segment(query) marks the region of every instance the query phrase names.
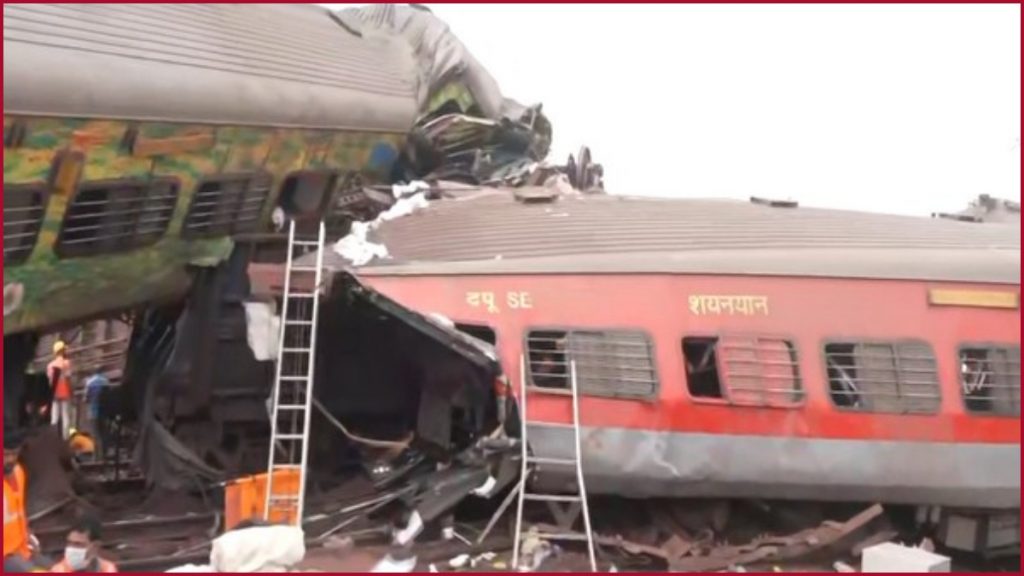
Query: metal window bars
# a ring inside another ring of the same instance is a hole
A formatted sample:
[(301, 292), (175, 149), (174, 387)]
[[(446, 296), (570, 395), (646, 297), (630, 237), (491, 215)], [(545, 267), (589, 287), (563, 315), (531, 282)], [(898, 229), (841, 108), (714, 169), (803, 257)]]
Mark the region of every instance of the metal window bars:
[(258, 226), (265, 203), (270, 194), (272, 181), (268, 174), (244, 174), (221, 177), (204, 181), (197, 188), (185, 219), (184, 232), (186, 236), (195, 237), (226, 235), (254, 231)]
[(941, 401), (941, 394), (935, 357), (927, 343), (830, 343), (825, 346), (825, 360), (829, 368), (830, 392), (836, 404), (845, 409), (886, 413), (916, 413), (927, 414), (937, 412)]
[(111, 253), (145, 246), (157, 242), (166, 231), (173, 214), (178, 195), (178, 184), (168, 180), (155, 180), (151, 182), (121, 182), (86, 184), (82, 185), (68, 207), (56, 249), (61, 256), (84, 256)]
[(657, 391), (657, 379), (651, 342), (646, 333), (631, 331), (535, 330), (527, 334), (528, 365), (530, 381), (533, 385), (542, 388), (568, 390), (570, 381), (569, 366), (575, 360), (578, 369), (581, 394), (621, 397), (652, 397)]
[(27, 260), (35, 246), (42, 225), (49, 196), (47, 187), (43, 185), (13, 185), (5, 187), (3, 204), (3, 253), (5, 265), (19, 264)]
[(776, 338), (745, 336), (723, 336), (719, 341), (713, 344), (717, 349), (724, 398), (732, 404), (755, 406), (790, 407), (801, 404), (805, 394), (802, 385), (795, 347), (788, 341)]
[(971, 413), (1013, 416), (1020, 414), (1020, 348), (1004, 346), (972, 346), (961, 347), (959, 354), (960, 368), (960, 386), (966, 410)]

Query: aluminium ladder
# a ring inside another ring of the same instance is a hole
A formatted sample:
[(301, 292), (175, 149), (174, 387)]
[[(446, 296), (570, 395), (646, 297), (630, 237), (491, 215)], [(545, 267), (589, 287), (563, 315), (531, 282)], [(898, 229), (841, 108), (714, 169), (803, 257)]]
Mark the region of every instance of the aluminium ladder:
[[(317, 240), (297, 240), (296, 222), (292, 220), (289, 225), (288, 250), (286, 262), (279, 342), (271, 410), (271, 430), (264, 513), (264, 520), (302, 526), (312, 402), (319, 297), (323, 276), (323, 252), (325, 244), (325, 226), (323, 220), (319, 223)], [(316, 250), (315, 265), (299, 264), (294, 260)]]
[[(594, 537), (592, 531), (582, 466), (579, 408), (579, 400), (576, 365), (575, 359), (569, 361), (572, 408), (572, 428), (574, 436), (573, 458), (555, 458), (530, 456), (527, 438), (528, 425), (540, 427), (560, 427), (562, 426), (539, 422), (529, 423), (527, 413), (526, 366), (525, 355), (520, 356), (520, 383), (521, 457), (521, 481), (519, 487), (518, 507), (516, 515), (512, 569), (518, 568), (522, 529), (524, 501), (540, 501), (550, 503), (580, 504), (591, 570), (597, 572)], [(530, 493), (528, 487), (529, 474), (533, 472), (535, 464), (575, 467), (578, 494), (572, 495)], [(541, 533), (542, 538), (546, 535)]]

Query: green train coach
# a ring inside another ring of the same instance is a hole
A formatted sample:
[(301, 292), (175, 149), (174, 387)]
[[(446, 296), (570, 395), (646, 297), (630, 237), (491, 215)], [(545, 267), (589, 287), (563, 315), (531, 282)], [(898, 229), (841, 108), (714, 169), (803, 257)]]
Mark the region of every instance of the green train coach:
[(386, 184), (415, 120), (449, 99), (472, 99), (456, 80), (425, 96), (417, 80), (415, 53), (391, 39), (348, 31), (331, 11), (310, 5), (195, 5), (4, 5), (4, 334), (43, 333), (121, 311), (185, 297), (190, 287), (190, 269), (222, 264), (238, 243), (272, 231), (272, 215), (278, 207), (293, 216), (323, 213), (349, 176), (359, 175), (364, 182)]

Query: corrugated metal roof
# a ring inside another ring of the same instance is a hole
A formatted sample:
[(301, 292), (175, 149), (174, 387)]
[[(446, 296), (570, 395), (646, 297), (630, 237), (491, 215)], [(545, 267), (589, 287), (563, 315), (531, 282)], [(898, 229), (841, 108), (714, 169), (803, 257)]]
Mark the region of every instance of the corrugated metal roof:
[[(1020, 283), (1020, 225), (966, 223), (948, 220), (809, 208), (784, 208), (730, 200), (664, 199), (601, 195), (564, 196), (552, 203), (521, 203), (511, 191), (490, 190), (474, 195), (463, 191), (459, 198), (435, 201), (427, 208), (406, 217), (383, 223), (369, 238), (386, 246), (392, 258), (377, 261), (359, 270), (365, 274), (634, 273), (704, 273), (889, 278)], [(331, 250), (325, 261), (338, 268), (348, 263)]]
[(417, 115), (416, 63), (408, 45), (399, 38), (376, 35), (358, 37), (333, 20), (326, 9), (307, 5), (129, 4), (72, 5), (68, 4), (4, 4), (4, 113), (336, 128), (351, 128), (406, 131)]

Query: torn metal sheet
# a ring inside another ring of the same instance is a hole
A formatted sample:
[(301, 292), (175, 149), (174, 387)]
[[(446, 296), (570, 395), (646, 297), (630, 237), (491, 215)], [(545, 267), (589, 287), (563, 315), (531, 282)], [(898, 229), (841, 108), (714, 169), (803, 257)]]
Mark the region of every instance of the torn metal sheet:
[(434, 320), (427, 316), (404, 306), (358, 280), (353, 273), (344, 272), (339, 275), (341, 280), (354, 297), (363, 299), (385, 312), (398, 318), (424, 335), (449, 348), (475, 365), (488, 371), (496, 378), (502, 371), (494, 348), (488, 344)]

